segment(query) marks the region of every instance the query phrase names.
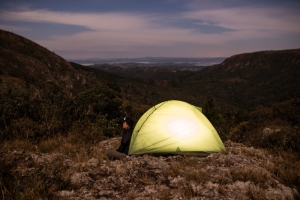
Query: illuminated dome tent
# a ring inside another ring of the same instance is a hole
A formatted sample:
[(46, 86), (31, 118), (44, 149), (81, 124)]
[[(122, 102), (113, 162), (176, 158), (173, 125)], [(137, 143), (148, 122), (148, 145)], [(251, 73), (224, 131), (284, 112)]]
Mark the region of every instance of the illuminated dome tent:
[(174, 100), (170, 100), (158, 104), (149, 109), (146, 113), (144, 113), (137, 123), (133, 131), (130, 143), (129, 155), (133, 155), (151, 153), (170, 153), (187, 154), (192, 153), (194, 154), (206, 152), (208, 153), (225, 151), (225, 148), (217, 132), (213, 126), (203, 114), (201, 108), (192, 105), (185, 102)]

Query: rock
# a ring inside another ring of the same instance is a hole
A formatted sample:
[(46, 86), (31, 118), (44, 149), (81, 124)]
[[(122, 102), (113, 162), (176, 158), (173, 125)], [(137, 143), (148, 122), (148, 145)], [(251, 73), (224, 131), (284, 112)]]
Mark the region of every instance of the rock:
[[(77, 162), (67, 155), (55, 153), (50, 154), (19, 151), (2, 152), (0, 156), (2, 162), (12, 167), (10, 169), (13, 176), (18, 180), (29, 179), (41, 174), (43, 178), (38, 181), (45, 181), (44, 185), (48, 184), (47, 187), (53, 188), (57, 198), (70, 199), (180, 199), (253, 199), (257, 198), (266, 199), (294, 199), (298, 196), (298, 191), (290, 186), (285, 184), (276, 174), (277, 167), (283, 165), (284, 161), (281, 157), (269, 154), (265, 150), (248, 147), (243, 144), (230, 141), (224, 143), (227, 149), (227, 153), (213, 153), (205, 157), (175, 155), (155, 156), (146, 155), (136, 156), (126, 156), (120, 160), (111, 160), (106, 158), (105, 153), (110, 147), (114, 150), (119, 141), (119, 137), (104, 141), (90, 148), (92, 157), (86, 162)], [(59, 190), (57, 185), (61, 184), (62, 180), (68, 185)]]
[(94, 168), (98, 166), (99, 164), (99, 160), (95, 158), (91, 158), (93, 159), (88, 160), (86, 164), (87, 167), (94, 167)]
[(106, 156), (111, 159), (116, 159), (120, 160), (126, 158), (126, 154), (118, 152), (114, 150), (106, 150)]
[(89, 176), (89, 173), (85, 172), (81, 172), (79, 173), (75, 173), (70, 176), (70, 178), (71, 184), (76, 185), (74, 186), (80, 187), (84, 185), (88, 185), (89, 183), (93, 181)]
[(69, 167), (74, 166), (76, 163), (70, 159), (67, 159), (63, 161), (63, 165)]
[(159, 185), (158, 187), (157, 185), (157, 190), (161, 191), (165, 190), (169, 190), (170, 188), (168, 186), (164, 185)]
[(275, 132), (275, 130), (270, 128), (267, 128), (267, 127), (263, 129), (263, 138), (266, 138)]
[(71, 191), (62, 190), (64, 191), (60, 191), (56, 194), (59, 196), (64, 197), (66, 198), (67, 197), (72, 197), (74, 195), (74, 191), (73, 190)]

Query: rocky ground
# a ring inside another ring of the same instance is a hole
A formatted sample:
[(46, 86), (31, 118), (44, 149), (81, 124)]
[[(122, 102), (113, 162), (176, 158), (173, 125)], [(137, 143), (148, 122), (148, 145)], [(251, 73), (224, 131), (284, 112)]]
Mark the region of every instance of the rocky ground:
[[(36, 186), (41, 187), (41, 191), (51, 191), (54, 199), (161, 199), (273, 199), (296, 199), (300, 197), (294, 186), (287, 186), (275, 173), (282, 161), (282, 157), (273, 156), (265, 151), (229, 141), (225, 142), (227, 153), (215, 153), (205, 157), (173, 155), (165, 156), (155, 156), (147, 155), (132, 157), (128, 156), (121, 160), (110, 160), (105, 155), (105, 150), (115, 149), (121, 138), (114, 138), (101, 142), (90, 149), (98, 156), (87, 158), (85, 162), (77, 162), (70, 157), (62, 154), (53, 154), (26, 152), (19, 150), (2, 153), (1, 158), (2, 166), (10, 166), (10, 174), (2, 177), (2, 197), (8, 192), (9, 183), (5, 183), (9, 178), (21, 180), (17, 182), (24, 185), (20, 190), (28, 193), (32, 190), (24, 189), (24, 187)], [(44, 182), (41, 185), (38, 181)], [(22, 180), (27, 180), (26, 184)], [(41, 197), (36, 199), (45, 199)]]

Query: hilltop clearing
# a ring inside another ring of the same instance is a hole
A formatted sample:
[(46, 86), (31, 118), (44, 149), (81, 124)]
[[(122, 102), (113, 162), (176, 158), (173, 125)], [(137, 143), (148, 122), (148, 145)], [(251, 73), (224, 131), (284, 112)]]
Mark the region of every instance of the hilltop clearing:
[(293, 175), (297, 174), (299, 179), (299, 161), (295, 162), (290, 169), (284, 168), (288, 163), (294, 161), (289, 157), (272, 155), (264, 150), (258, 149), (229, 141), (225, 142), (227, 153), (215, 153), (205, 157), (172, 155), (168, 156), (156, 156), (146, 155), (126, 158), (122, 160), (108, 160), (104, 153), (105, 149), (115, 149), (121, 138), (113, 138), (101, 142), (91, 147), (88, 153), (80, 157), (78, 151), (76, 156), (59, 152), (47, 153), (41, 153), (38, 148), (33, 152), (27, 152), (20, 150), (13, 150), (1, 153), (1, 163), (9, 175), (3, 177), (4, 184), (7, 178), (12, 180), (10, 185), (2, 184), (2, 193), (10, 199), (48, 197), (67, 199), (142, 199), (146, 198), (159, 199), (273, 199), (294, 199), (299, 198), (295, 185), (286, 185), (287, 179), (298, 179)]

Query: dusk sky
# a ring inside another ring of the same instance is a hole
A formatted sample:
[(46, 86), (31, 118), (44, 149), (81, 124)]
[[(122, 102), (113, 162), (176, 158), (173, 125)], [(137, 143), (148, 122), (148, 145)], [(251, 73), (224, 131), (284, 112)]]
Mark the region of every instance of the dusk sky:
[(45, 47), (66, 59), (101, 58), (134, 58), (147, 56), (156, 57), (227, 57), (237, 54), (265, 50), (279, 50), (300, 48), (300, 0), (294, 0), (83, 0), (0, 0), (0, 29), (7, 30), (25, 37)]

